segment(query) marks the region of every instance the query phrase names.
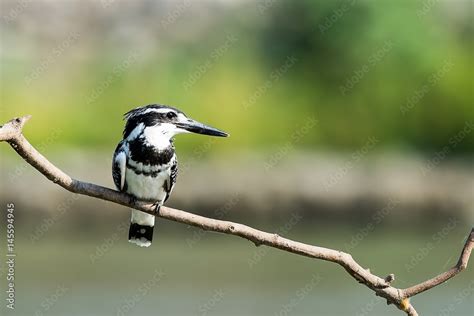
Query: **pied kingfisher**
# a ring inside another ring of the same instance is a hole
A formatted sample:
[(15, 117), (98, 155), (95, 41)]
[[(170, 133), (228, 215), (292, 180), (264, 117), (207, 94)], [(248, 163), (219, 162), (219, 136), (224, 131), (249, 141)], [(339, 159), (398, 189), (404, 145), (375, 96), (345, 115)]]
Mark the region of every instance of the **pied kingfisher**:
[[(126, 123), (123, 133), (123, 140), (119, 142), (113, 157), (112, 172), (114, 182), (118, 190), (128, 193), (137, 199), (154, 203), (158, 209), (168, 199), (175, 184), (178, 170), (173, 138), (176, 134), (193, 132), (205, 135), (227, 137), (227, 133), (188, 118), (184, 113), (177, 109), (169, 106), (154, 104), (136, 108), (128, 112), (124, 116)], [(143, 247), (151, 246), (155, 217), (137, 210), (132, 210), (129, 232), (129, 241)]]

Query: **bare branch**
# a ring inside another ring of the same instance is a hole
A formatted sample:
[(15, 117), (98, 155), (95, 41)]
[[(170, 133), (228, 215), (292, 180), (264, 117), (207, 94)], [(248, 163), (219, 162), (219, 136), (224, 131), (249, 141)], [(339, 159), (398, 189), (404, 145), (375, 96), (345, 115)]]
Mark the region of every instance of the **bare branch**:
[(388, 304), (393, 304), (408, 315), (414, 316), (418, 315), (416, 311), (410, 302), (409, 298), (434, 287), (453, 277), (466, 268), (474, 243), (474, 229), (470, 234), (463, 249), (459, 260), (455, 267), (431, 279), (406, 289), (398, 289), (391, 285), (395, 278), (393, 274), (383, 278), (377, 276), (361, 266), (354, 260), (350, 254), (340, 251), (306, 244), (288, 239), (278, 235), (261, 231), (242, 224), (208, 218), (173, 208), (162, 206), (157, 214), (152, 204), (132, 199), (128, 194), (120, 192), (101, 186), (73, 179), (50, 162), (33, 147), (22, 134), (22, 128), (30, 116), (13, 119), (0, 127), (0, 141), (7, 141), (17, 153), (28, 163), (34, 167), (50, 180), (71, 192), (89, 196), (126, 206), (169, 220), (194, 226), (202, 229), (241, 237), (259, 245), (265, 245), (292, 253), (312, 258), (319, 259), (339, 264), (356, 280), (374, 291), (376, 295), (385, 298)]

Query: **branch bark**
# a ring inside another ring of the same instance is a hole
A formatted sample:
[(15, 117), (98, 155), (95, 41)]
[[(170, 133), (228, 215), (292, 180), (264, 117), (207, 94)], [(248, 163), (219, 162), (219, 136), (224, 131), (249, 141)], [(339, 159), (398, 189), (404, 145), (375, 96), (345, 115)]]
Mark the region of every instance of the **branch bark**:
[(369, 269), (365, 269), (354, 260), (350, 254), (340, 251), (306, 244), (288, 239), (275, 234), (261, 231), (242, 224), (209, 218), (164, 206), (156, 213), (153, 205), (149, 203), (135, 200), (127, 194), (94, 184), (80, 181), (72, 178), (50, 162), (33, 147), (22, 134), (23, 125), (29, 120), (31, 116), (25, 116), (19, 118), (15, 118), (0, 127), (0, 141), (6, 141), (24, 160), (35, 168), (50, 180), (71, 192), (89, 196), (126, 206), (169, 220), (190, 225), (206, 230), (238, 236), (253, 242), (257, 246), (264, 245), (307, 257), (333, 262), (343, 267), (355, 280), (371, 289), (378, 296), (385, 298), (388, 304), (393, 304), (408, 315), (414, 316), (418, 314), (410, 302), (409, 298), (441, 284), (455, 276), (466, 268), (474, 243), (474, 227), (470, 232), (458, 261), (456, 265), (447, 271), (428, 280), (405, 289), (401, 289), (391, 286), (395, 278), (392, 274), (384, 278), (372, 274)]

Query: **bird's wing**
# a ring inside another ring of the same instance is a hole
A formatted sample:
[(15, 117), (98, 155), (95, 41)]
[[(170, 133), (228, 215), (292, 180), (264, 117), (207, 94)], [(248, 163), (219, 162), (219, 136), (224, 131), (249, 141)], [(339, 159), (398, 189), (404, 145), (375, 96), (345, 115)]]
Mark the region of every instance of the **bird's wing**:
[(166, 193), (166, 196), (163, 202), (165, 202), (169, 197), (171, 193), (176, 182), (178, 172), (177, 163), (177, 159), (175, 158), (170, 168), (170, 176), (168, 180), (166, 182), (165, 180), (164, 189)]
[(124, 139), (118, 145), (116, 149), (113, 157), (112, 168), (112, 173), (114, 182), (117, 189), (121, 191), (124, 189), (125, 183), (126, 166), (128, 153), (128, 145)]

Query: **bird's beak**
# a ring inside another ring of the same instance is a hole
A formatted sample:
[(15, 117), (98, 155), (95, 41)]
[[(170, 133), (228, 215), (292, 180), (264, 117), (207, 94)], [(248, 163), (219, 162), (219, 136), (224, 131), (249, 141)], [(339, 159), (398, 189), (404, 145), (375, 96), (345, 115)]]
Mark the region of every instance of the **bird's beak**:
[(229, 136), (229, 134), (225, 132), (215, 128), (208, 126), (196, 121), (191, 119), (188, 119), (184, 122), (180, 122), (176, 124), (176, 126), (187, 131), (194, 133), (213, 136), (225, 137)]

